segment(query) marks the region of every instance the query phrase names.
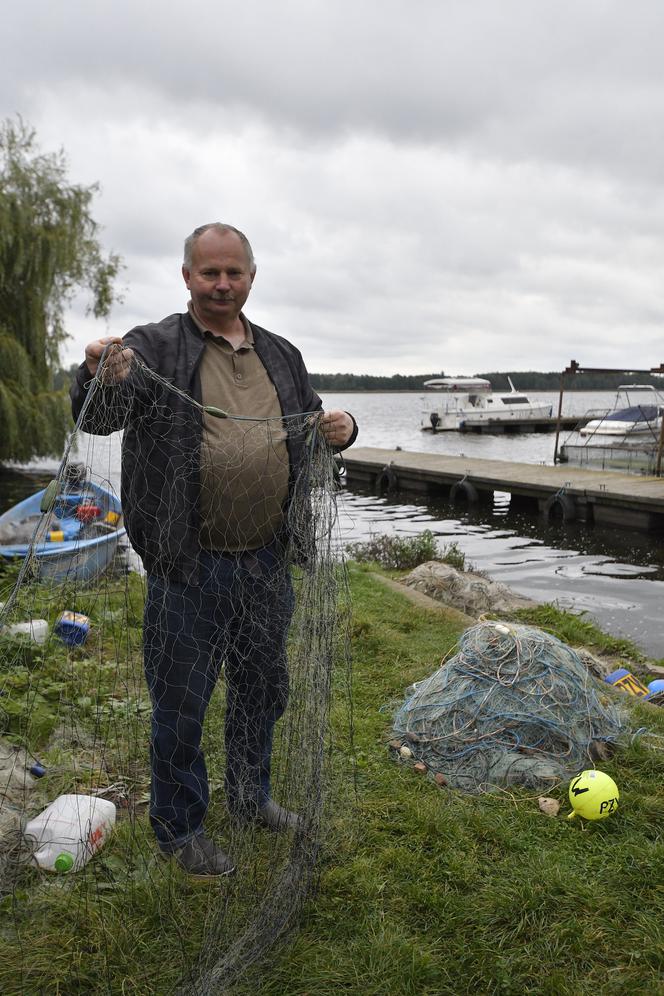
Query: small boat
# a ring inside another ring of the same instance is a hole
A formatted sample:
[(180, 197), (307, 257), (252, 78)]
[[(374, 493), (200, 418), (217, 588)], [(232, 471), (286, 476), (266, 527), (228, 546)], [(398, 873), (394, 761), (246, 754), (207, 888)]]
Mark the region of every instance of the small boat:
[[(559, 462), (598, 469), (646, 475), (657, 474), (660, 460), (660, 439), (664, 409), (664, 396), (652, 385), (629, 384), (618, 387), (613, 408), (587, 411), (583, 425), (578, 431), (578, 436), (573, 434), (560, 446)], [(641, 392), (642, 403), (638, 404), (637, 392)]]
[(509, 376), (510, 392), (494, 393), (490, 381), (480, 378), (436, 378), (426, 381), (423, 386), (427, 389), (443, 392), (445, 399), (432, 410), (424, 412), (421, 428), (426, 431), (455, 431), (474, 428), (483, 424), (536, 421), (551, 418), (552, 406), (547, 402), (533, 401), (525, 394), (516, 390)]
[(87, 582), (92, 581), (108, 568), (116, 552), (120, 540), (126, 535), (119, 500), (106, 488), (87, 480), (73, 480), (62, 481), (60, 492), (49, 503), (50, 511), (43, 513), (42, 506), (49, 489), (43, 489), (15, 505), (0, 516), (0, 558), (6, 561), (23, 560), (29, 555), (33, 557), (40, 580)]
[[(625, 440), (635, 437), (646, 437), (654, 440), (658, 439), (661, 428), (664, 411), (664, 397), (653, 385), (624, 384), (618, 388), (613, 408), (602, 412), (588, 413), (589, 420), (579, 431), (581, 436), (615, 436)], [(640, 401), (634, 396), (640, 392), (642, 396)]]

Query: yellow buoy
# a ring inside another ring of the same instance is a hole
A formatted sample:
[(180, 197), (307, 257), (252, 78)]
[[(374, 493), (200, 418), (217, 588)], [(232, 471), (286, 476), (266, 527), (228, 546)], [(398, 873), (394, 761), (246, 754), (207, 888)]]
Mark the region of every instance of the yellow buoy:
[(588, 820), (599, 820), (604, 819), (617, 810), (619, 795), (618, 788), (612, 778), (603, 772), (596, 770), (590, 769), (582, 772), (571, 781), (569, 789), (569, 801), (574, 809), (567, 819), (573, 819), (577, 814)]

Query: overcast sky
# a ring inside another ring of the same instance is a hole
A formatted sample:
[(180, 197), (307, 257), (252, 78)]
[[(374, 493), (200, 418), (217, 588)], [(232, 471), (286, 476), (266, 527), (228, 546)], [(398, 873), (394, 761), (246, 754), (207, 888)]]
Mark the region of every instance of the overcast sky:
[(86, 340), (183, 310), (187, 297), (180, 273), (182, 238), (198, 224), (218, 219), (244, 229), (254, 246), (259, 271), (245, 313), (298, 344), (311, 371), (473, 373), (495, 369), (561, 369), (573, 357), (585, 366), (649, 367), (664, 361), (664, 92), (662, 0), (278, 0), (146, 3), (141, 0), (31, 0), (4, 17), (0, 64), (0, 117), (19, 113), (36, 128), (43, 150), (66, 149), (73, 181), (102, 185), (92, 213), (103, 226), (103, 244), (123, 255), (125, 298), (106, 325), (85, 317), (83, 301), (72, 310), (65, 362), (77, 360)]

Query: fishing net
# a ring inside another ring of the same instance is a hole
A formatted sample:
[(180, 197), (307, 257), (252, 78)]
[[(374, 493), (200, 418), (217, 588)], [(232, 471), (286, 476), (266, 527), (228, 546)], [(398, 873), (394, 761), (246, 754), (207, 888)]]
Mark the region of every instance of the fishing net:
[(394, 717), (393, 734), (406, 749), (402, 754), (424, 763), (431, 772), (441, 774), (450, 786), (475, 794), (517, 785), (540, 791), (578, 772), (592, 759), (599, 743), (615, 744), (624, 728), (621, 713), (571, 648), (542, 630), (522, 625), (481, 623), (464, 631), (456, 654), (428, 678), (411, 687)]
[[(0, 991), (7, 994), (52, 992), (213, 993), (229, 991), (297, 921), (313, 888), (324, 831), (330, 755), (328, 725), (332, 684), (348, 691), (347, 587), (337, 528), (338, 469), (313, 412), (278, 418), (262, 412), (236, 415), (205, 408), (133, 358), (127, 379), (114, 383), (101, 363), (53, 484), (14, 516), (0, 519), (3, 558), (0, 621), (0, 903), (5, 921), (0, 937)], [(86, 862), (60, 874), (36, 866), (37, 841), (25, 835), (26, 824), (56, 798), (69, 793), (113, 802), (116, 827), (99, 851), (92, 836)], [(173, 813), (195, 824), (206, 804), (205, 831), (235, 862), (236, 874), (198, 885), (156, 844), (155, 827), (167, 838)], [(273, 833), (255, 821), (255, 791), (269, 780), (272, 797), (299, 818), (295, 828)], [(205, 554), (196, 568), (196, 551), (186, 547), (190, 518), (201, 513), (192, 503), (191, 480), (200, 481), (201, 505), (217, 557)], [(148, 577), (127, 542), (123, 512), (131, 503), (140, 513), (129, 530), (147, 562), (175, 570), (179, 579), (168, 586), (158, 572)], [(189, 750), (208, 697), (200, 757)], [(161, 468), (160, 488), (145, 490), (147, 466)], [(126, 450), (120, 503), (120, 438)], [(168, 791), (173, 779), (186, 788)]]

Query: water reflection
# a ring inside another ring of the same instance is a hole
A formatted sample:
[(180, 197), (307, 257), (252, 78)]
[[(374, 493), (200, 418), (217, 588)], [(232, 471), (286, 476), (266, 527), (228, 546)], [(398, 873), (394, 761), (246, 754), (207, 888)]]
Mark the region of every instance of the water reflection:
[(16, 470), (5, 467), (0, 467), (0, 514), (18, 502), (46, 486), (54, 475), (55, 467), (50, 470), (39, 469), (31, 470)]
[(347, 541), (356, 541), (379, 533), (396, 532), (408, 537), (429, 528), (443, 544), (455, 542), (471, 564), (518, 593), (543, 602), (554, 602), (562, 608), (589, 613), (607, 632), (632, 639), (647, 653), (660, 658), (664, 652), (664, 624), (661, 618), (661, 605), (664, 598), (664, 552), (651, 534), (622, 531), (577, 523), (546, 522), (538, 516), (511, 510), (505, 496), (498, 496), (493, 505), (481, 505), (462, 510), (442, 501), (427, 501), (426, 505), (399, 500), (399, 495), (380, 498), (367, 493), (345, 491), (343, 500), (342, 529)]
[[(373, 534), (396, 532), (408, 536), (430, 528), (443, 544), (455, 542), (471, 564), (517, 592), (543, 602), (554, 602), (564, 608), (587, 612), (611, 634), (630, 637), (647, 653), (658, 658), (664, 656), (664, 624), (660, 607), (664, 601), (664, 548), (649, 533), (623, 531), (578, 523), (546, 522), (538, 516), (511, 509), (508, 494), (495, 494), (493, 505), (483, 504), (462, 510), (441, 500), (419, 504), (398, 495), (379, 498), (372, 494), (344, 490), (341, 503), (340, 522), (343, 543), (366, 539)], [(0, 468), (0, 512), (50, 482), (58, 463), (48, 460), (29, 472)], [(119, 490), (118, 440), (111, 436), (95, 448), (97, 473)], [(76, 456), (87, 464), (83, 444)]]

